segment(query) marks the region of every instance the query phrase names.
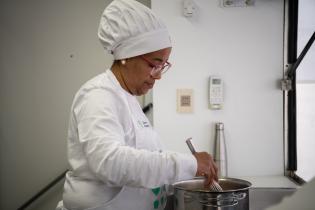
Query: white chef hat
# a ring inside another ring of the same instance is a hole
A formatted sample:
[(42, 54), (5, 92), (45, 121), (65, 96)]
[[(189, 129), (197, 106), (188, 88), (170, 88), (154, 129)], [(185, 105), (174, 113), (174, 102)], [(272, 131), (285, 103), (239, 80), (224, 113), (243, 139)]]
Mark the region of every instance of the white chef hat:
[(106, 7), (102, 15), (98, 31), (98, 36), (102, 44), (106, 50), (113, 54), (115, 60), (119, 60), (136, 56), (152, 52), (166, 48), (171, 47), (170, 37), (166, 27), (163, 23), (149, 8), (134, 0), (114, 0), (111, 4)]

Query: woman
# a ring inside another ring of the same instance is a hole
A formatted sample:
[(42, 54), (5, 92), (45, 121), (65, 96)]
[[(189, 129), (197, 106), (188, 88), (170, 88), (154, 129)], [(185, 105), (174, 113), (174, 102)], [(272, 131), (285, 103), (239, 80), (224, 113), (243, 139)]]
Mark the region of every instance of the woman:
[(120, 210), (124, 209), (133, 210), (164, 209), (166, 201), (166, 194), (165, 185), (202, 175), (207, 177), (205, 185), (210, 185), (213, 179), (217, 179), (216, 168), (210, 154), (203, 152), (194, 155), (163, 151), (156, 134), (135, 98), (146, 93), (154, 86), (156, 80), (160, 79), (162, 74), (172, 66), (168, 61), (171, 51), (171, 44), (168, 32), (165, 26), (152, 12), (149, 8), (133, 0), (114, 0), (105, 10), (101, 18), (98, 35), (103, 47), (113, 54), (115, 61), (110, 69), (92, 79), (82, 86), (75, 96), (71, 111), (68, 139), (68, 154), (71, 170), (67, 173), (64, 187), (63, 204), (66, 209)]

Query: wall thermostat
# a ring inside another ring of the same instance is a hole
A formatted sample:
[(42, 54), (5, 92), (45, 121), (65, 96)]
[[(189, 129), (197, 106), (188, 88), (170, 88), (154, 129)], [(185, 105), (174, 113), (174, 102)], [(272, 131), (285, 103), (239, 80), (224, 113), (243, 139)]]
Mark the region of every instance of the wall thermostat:
[(209, 108), (212, 109), (222, 109), (223, 107), (223, 82), (221, 78), (217, 76), (211, 76), (209, 80)]

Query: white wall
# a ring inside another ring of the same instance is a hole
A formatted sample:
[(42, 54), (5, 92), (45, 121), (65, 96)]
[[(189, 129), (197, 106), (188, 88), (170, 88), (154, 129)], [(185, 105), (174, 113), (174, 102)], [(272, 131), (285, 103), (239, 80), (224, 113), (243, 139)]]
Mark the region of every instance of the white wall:
[[(296, 87), (297, 91), (296, 95), (297, 99), (297, 167), (297, 174), (305, 180), (308, 181), (315, 176), (315, 166), (314, 168), (315, 155), (314, 151), (315, 145), (314, 139), (315, 133), (314, 126), (315, 128), (315, 113), (314, 109), (315, 105), (315, 68), (314, 70), (315, 62), (315, 43), (313, 43), (311, 47), (300, 64), (296, 71), (297, 77), (297, 82)], [(299, 55), (314, 32), (315, 30), (315, 1), (311, 0), (306, 0), (302, 1), (299, 1), (299, 11), (298, 34), (298, 55)]]
[[(315, 31), (315, 17), (314, 13), (315, 7), (315, 1), (313, 0), (302, 0), (304, 1), (299, 1), (299, 8), (298, 35), (298, 39), (297, 43), (298, 49), (298, 55), (299, 55), (305, 46), (307, 42)], [(315, 72), (314, 68), (315, 64), (315, 44), (314, 42), (312, 46), (310, 49), (299, 66), (297, 72), (297, 78), (298, 82), (303, 81), (315, 81)]]
[(314, 109), (315, 105), (315, 82), (303, 83), (301, 82), (296, 85), (297, 91), (297, 141), (298, 139), (297, 148), (297, 152), (298, 156), (297, 161), (297, 174), (305, 180), (310, 181), (315, 175), (315, 169), (314, 164), (315, 156), (314, 152), (315, 144), (314, 138), (315, 134), (314, 126), (315, 128), (315, 113)]
[[(269, 1), (257, 0), (255, 6), (246, 8), (221, 8), (218, 1), (200, 0), (195, 0), (198, 7), (195, 18), (185, 18), (182, 14), (182, 0), (152, 0), (152, 9), (164, 19), (170, 31), (173, 44), (173, 49), (170, 62), (174, 64), (172, 68), (156, 85), (153, 93), (154, 111), (154, 126), (161, 136), (162, 140), (168, 149), (188, 153), (184, 140), (188, 137), (192, 136), (197, 149), (212, 152), (214, 143), (214, 122), (221, 121), (225, 123), (226, 140), (228, 153), (228, 168), (230, 176), (271, 175), (283, 174), (284, 170), (283, 145), (283, 98), (282, 91), (277, 87), (277, 83), (283, 74), (283, 0), (277, 0)], [(218, 75), (223, 78), (225, 85), (225, 100), (223, 110), (215, 111), (208, 109), (207, 96), (208, 80), (209, 75)], [(194, 92), (194, 101), (195, 105), (193, 114), (180, 114), (176, 112), (176, 88), (192, 88)]]

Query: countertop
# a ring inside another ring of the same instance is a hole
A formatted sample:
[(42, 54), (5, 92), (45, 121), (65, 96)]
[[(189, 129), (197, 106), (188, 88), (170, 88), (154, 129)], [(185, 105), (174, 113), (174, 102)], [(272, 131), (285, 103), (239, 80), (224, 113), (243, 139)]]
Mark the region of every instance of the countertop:
[(252, 188), (299, 188), (300, 186), (295, 183), (287, 177), (285, 176), (277, 175), (279, 176), (250, 176), (232, 177), (241, 179), (246, 180), (252, 183)]

